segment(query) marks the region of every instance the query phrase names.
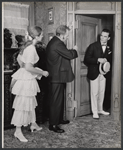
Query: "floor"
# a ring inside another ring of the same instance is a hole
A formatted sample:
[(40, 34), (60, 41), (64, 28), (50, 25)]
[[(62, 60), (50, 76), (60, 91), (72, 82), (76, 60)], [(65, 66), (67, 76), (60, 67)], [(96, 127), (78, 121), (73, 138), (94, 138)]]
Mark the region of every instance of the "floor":
[(61, 126), (65, 131), (66, 132), (61, 134), (50, 131), (49, 132), (48, 125), (48, 121), (44, 124), (38, 125), (43, 127), (43, 129), (42, 130), (37, 132), (37, 131), (32, 133), (28, 131), (28, 127), (26, 127), (22, 129), (25, 136), (28, 140), (28, 142), (26, 143), (21, 142), (13, 136), (15, 129), (11, 129), (7, 130), (4, 131), (3, 146), (5, 148), (121, 148), (121, 122), (115, 121), (110, 117), (112, 116), (105, 116), (101, 115), (99, 120), (94, 119), (93, 120), (92, 115), (87, 115), (89, 116), (79, 117), (70, 122), (70, 124), (65, 125), (61, 125)]

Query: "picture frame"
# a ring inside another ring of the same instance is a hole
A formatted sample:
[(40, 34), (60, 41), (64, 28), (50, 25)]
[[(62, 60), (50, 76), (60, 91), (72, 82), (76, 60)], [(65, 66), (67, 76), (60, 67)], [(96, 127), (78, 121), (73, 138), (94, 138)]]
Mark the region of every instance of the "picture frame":
[(48, 33), (48, 41), (49, 41), (53, 38), (54, 34), (55, 33)]
[(54, 22), (54, 8), (52, 7), (53, 8), (49, 8), (48, 11), (48, 24), (53, 24)]

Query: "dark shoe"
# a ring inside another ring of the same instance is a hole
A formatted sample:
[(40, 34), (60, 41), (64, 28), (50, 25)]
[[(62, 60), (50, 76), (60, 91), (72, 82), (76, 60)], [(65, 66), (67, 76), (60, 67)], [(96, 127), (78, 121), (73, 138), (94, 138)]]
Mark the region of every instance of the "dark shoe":
[(56, 125), (52, 126), (54, 125), (49, 125), (49, 130), (59, 133), (61, 133), (66, 132), (64, 130), (59, 128), (57, 125), (55, 126)]
[(69, 124), (71, 122), (68, 120), (61, 120), (59, 124)]

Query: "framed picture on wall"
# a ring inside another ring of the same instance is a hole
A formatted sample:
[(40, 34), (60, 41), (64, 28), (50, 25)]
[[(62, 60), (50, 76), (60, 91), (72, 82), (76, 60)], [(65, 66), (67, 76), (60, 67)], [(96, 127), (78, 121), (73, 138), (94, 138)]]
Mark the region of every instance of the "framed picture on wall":
[(53, 8), (49, 8), (48, 11), (48, 22), (49, 24), (53, 24), (54, 22), (54, 8), (52, 7)]
[(49, 41), (53, 38), (54, 34), (52, 33), (48, 33), (48, 41)]

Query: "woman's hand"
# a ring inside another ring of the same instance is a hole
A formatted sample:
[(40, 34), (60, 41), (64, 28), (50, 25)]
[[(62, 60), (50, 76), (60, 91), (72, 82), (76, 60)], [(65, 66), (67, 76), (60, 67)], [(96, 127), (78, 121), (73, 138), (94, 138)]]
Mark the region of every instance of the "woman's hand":
[(47, 71), (43, 71), (43, 76), (47, 77), (49, 74)]

